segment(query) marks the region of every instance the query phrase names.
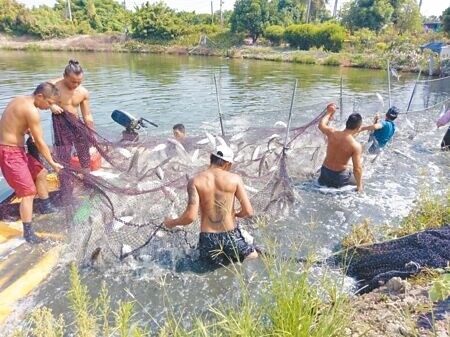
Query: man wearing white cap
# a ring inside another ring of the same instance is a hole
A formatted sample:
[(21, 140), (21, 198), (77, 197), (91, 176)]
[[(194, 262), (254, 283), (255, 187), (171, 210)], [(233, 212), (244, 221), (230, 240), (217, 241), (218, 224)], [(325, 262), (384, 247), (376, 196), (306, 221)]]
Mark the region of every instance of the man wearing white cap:
[[(258, 254), (253, 246), (245, 241), (240, 230), (236, 224), (236, 217), (244, 218), (253, 215), (253, 209), (244, 187), (242, 178), (236, 174), (229, 172), (232, 164), (234, 155), (232, 150), (227, 145), (220, 145), (210, 154), (210, 165), (208, 169), (197, 174), (194, 178), (190, 179), (187, 187), (188, 197), (187, 207), (182, 215), (175, 219), (166, 218), (164, 223), (167, 228), (188, 225), (197, 219), (199, 208), (201, 217), (200, 222), (199, 250), (201, 258), (213, 263), (226, 265), (232, 262), (242, 261), (246, 258), (256, 258)], [(241, 208), (237, 213), (234, 208), (235, 198), (239, 201)]]

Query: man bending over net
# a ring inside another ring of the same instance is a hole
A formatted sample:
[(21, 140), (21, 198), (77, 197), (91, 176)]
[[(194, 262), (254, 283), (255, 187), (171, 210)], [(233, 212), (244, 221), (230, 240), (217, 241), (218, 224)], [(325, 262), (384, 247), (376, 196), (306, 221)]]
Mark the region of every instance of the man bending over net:
[(46, 109), (58, 99), (59, 91), (52, 83), (42, 83), (35, 90), (32, 96), (20, 96), (13, 99), (7, 106), (0, 119), (0, 164), (3, 175), (8, 184), (14, 189), (16, 196), (22, 198), (20, 206), (20, 216), (23, 226), (25, 240), (30, 243), (38, 243), (42, 240), (34, 234), (32, 226), (33, 199), (37, 192), (43, 201), (42, 206), (51, 212), (52, 208), (49, 205), (48, 192), (46, 184), (46, 171), (41, 163), (30, 155), (25, 154), (24, 143), (24, 136), (29, 130), (39, 151), (54, 170), (57, 172), (63, 167), (54, 161), (47, 146), (44, 142), (38, 109)]
[[(362, 165), (361, 160), (362, 146), (358, 143), (354, 137), (360, 130), (362, 122), (362, 118), (360, 114), (354, 113), (349, 116), (346, 124), (346, 128), (342, 131), (336, 130), (328, 125), (336, 110), (336, 105), (332, 103), (327, 106), (327, 112), (321, 119), (319, 125), (319, 130), (327, 136), (328, 143), (326, 156), (322, 166), (320, 176), (318, 181), (320, 185), (325, 185), (331, 187), (339, 188), (346, 185), (356, 185), (358, 191), (362, 191)], [(348, 163), (351, 157), (353, 164), (353, 174), (348, 168)]]
[[(64, 112), (70, 114), (71, 117), (78, 118), (78, 109), (80, 110), (85, 125), (93, 130), (94, 125), (92, 116), (89, 105), (89, 93), (81, 84), (83, 80), (84, 72), (78, 61), (74, 60), (70, 60), (68, 65), (64, 69), (63, 77), (50, 81), (61, 91), (60, 100), (55, 104), (50, 107), (51, 111), (57, 115)], [(86, 139), (81, 139), (78, 133), (70, 129), (62, 122), (60, 118), (53, 116), (53, 124), (55, 139), (55, 143), (57, 155), (63, 163), (70, 163), (72, 148), (73, 145), (77, 152), (81, 168), (89, 171), (90, 165), (89, 145)]]
[[(199, 245), (200, 257), (208, 263), (227, 265), (231, 262), (242, 261), (247, 258), (256, 258), (258, 254), (253, 246), (245, 241), (240, 230), (236, 224), (236, 217), (247, 217), (253, 215), (253, 210), (241, 177), (229, 172), (232, 164), (234, 155), (232, 150), (224, 145), (219, 145), (211, 155), (209, 168), (198, 174), (190, 180), (187, 187), (188, 201), (185, 211), (179, 218), (174, 219), (166, 218), (164, 223), (167, 228), (187, 225), (196, 220), (200, 207), (201, 221), (201, 231), (199, 239)], [(240, 212), (235, 212), (234, 205), (235, 197), (240, 203), (241, 208)]]

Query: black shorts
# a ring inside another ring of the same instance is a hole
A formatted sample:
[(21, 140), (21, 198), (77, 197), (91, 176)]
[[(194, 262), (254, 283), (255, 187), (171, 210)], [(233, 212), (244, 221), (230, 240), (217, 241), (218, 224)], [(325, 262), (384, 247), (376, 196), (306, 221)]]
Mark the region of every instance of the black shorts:
[(244, 239), (238, 227), (233, 230), (228, 232), (210, 233), (200, 232), (198, 247), (201, 259), (209, 263), (225, 265), (229, 264), (231, 262), (241, 262), (252, 253), (255, 249), (253, 245), (247, 243)]
[(348, 185), (356, 185), (356, 181), (351, 171), (347, 170), (339, 171), (339, 172), (331, 170), (323, 166), (321, 168), (321, 173), (318, 181), (320, 185), (324, 185), (330, 187), (339, 188)]
[(441, 149), (444, 150), (450, 150), (450, 127), (449, 127), (441, 143)]

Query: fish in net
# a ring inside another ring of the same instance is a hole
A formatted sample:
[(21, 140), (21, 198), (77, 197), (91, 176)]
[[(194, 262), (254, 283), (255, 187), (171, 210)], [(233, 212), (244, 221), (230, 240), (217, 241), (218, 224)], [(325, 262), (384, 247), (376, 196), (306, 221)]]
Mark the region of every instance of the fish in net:
[(347, 274), (355, 278), (358, 282), (358, 293), (362, 294), (369, 292), (378, 287), (384, 284), (393, 277), (407, 278), (418, 273), (425, 267), (432, 268), (443, 268), (447, 266), (450, 260), (450, 225), (446, 224), (439, 228), (430, 229), (394, 240), (366, 246), (359, 246), (349, 248), (339, 255), (339, 259), (343, 262)]
[(322, 161), (325, 145), (323, 137), (317, 137), (316, 131), (318, 123), (325, 110), (321, 110), (308, 124), (288, 129), (283, 125), (270, 128), (251, 128), (241, 133), (224, 137), (207, 133), (203, 136), (191, 137), (181, 142), (172, 138), (166, 139), (157, 138), (115, 142), (110, 141), (88, 128), (79, 119), (68, 113), (53, 116), (55, 138), (69, 139), (76, 144), (75, 149), (78, 153), (81, 146), (99, 153), (103, 159), (102, 168), (97, 171), (88, 172), (84, 169), (71, 166), (72, 149), (68, 150), (67, 144), (60, 146), (55, 142), (56, 159), (65, 167), (61, 176), (61, 198), (65, 207), (66, 218), (71, 225), (70, 245), (78, 260), (87, 261), (97, 258), (101, 254), (103, 259), (115, 260), (142, 253), (156, 257), (170, 250), (175, 254), (195, 248), (198, 240), (198, 222), (193, 226), (168, 231), (161, 225), (165, 216), (175, 216), (184, 210), (187, 196), (186, 189), (188, 180), (209, 165), (210, 154), (218, 144), (224, 143), (230, 146), (236, 154), (233, 170), (243, 177), (256, 214), (273, 217), (287, 215), (294, 203), (299, 201), (299, 196), (294, 186), (294, 182), (314, 175)]

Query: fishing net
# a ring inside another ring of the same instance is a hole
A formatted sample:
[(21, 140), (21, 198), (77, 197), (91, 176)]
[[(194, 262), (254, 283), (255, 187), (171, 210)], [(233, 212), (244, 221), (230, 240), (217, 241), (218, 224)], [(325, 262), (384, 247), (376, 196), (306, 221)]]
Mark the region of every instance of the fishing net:
[[(103, 252), (102, 258), (122, 259), (130, 255), (143, 254), (153, 257), (160, 257), (169, 253), (182, 254), (183, 249), (190, 250), (196, 246), (198, 239), (198, 224), (180, 229), (166, 230), (162, 225), (165, 216), (175, 217), (183, 212), (187, 197), (186, 188), (188, 180), (209, 165), (210, 153), (220, 144), (228, 144), (236, 154), (232, 170), (242, 176), (256, 214), (266, 217), (286, 216), (293, 204), (300, 201), (294, 186), (294, 182), (313, 176), (320, 166), (325, 148), (324, 138), (318, 134), (317, 124), (324, 112), (325, 103), (307, 109), (316, 110), (316, 115), (308, 124), (288, 129), (281, 122), (270, 128), (250, 128), (242, 132), (224, 137), (207, 133), (179, 141), (173, 138), (164, 139), (155, 137), (112, 142), (88, 128), (78, 119), (69, 113), (53, 115), (55, 138), (55, 159), (66, 167), (60, 175), (60, 199), (65, 207), (68, 222), (73, 224), (71, 245), (79, 260), (89, 261), (96, 258)], [(99, 155), (102, 159), (101, 169), (88, 172), (89, 162), (79, 157), (79, 165), (74, 165), (74, 152), (79, 153), (81, 148), (84, 156), (90, 153), (90, 160)]]
[(390, 241), (366, 246), (353, 247), (346, 250), (345, 255), (341, 257), (347, 267), (347, 274), (353, 277), (358, 281), (359, 293), (365, 293), (369, 292), (385, 283), (393, 277), (398, 277), (405, 278), (417, 274), (425, 267), (434, 268), (442, 268), (447, 266), (450, 260), (450, 225), (445, 225), (441, 228), (431, 229)]

